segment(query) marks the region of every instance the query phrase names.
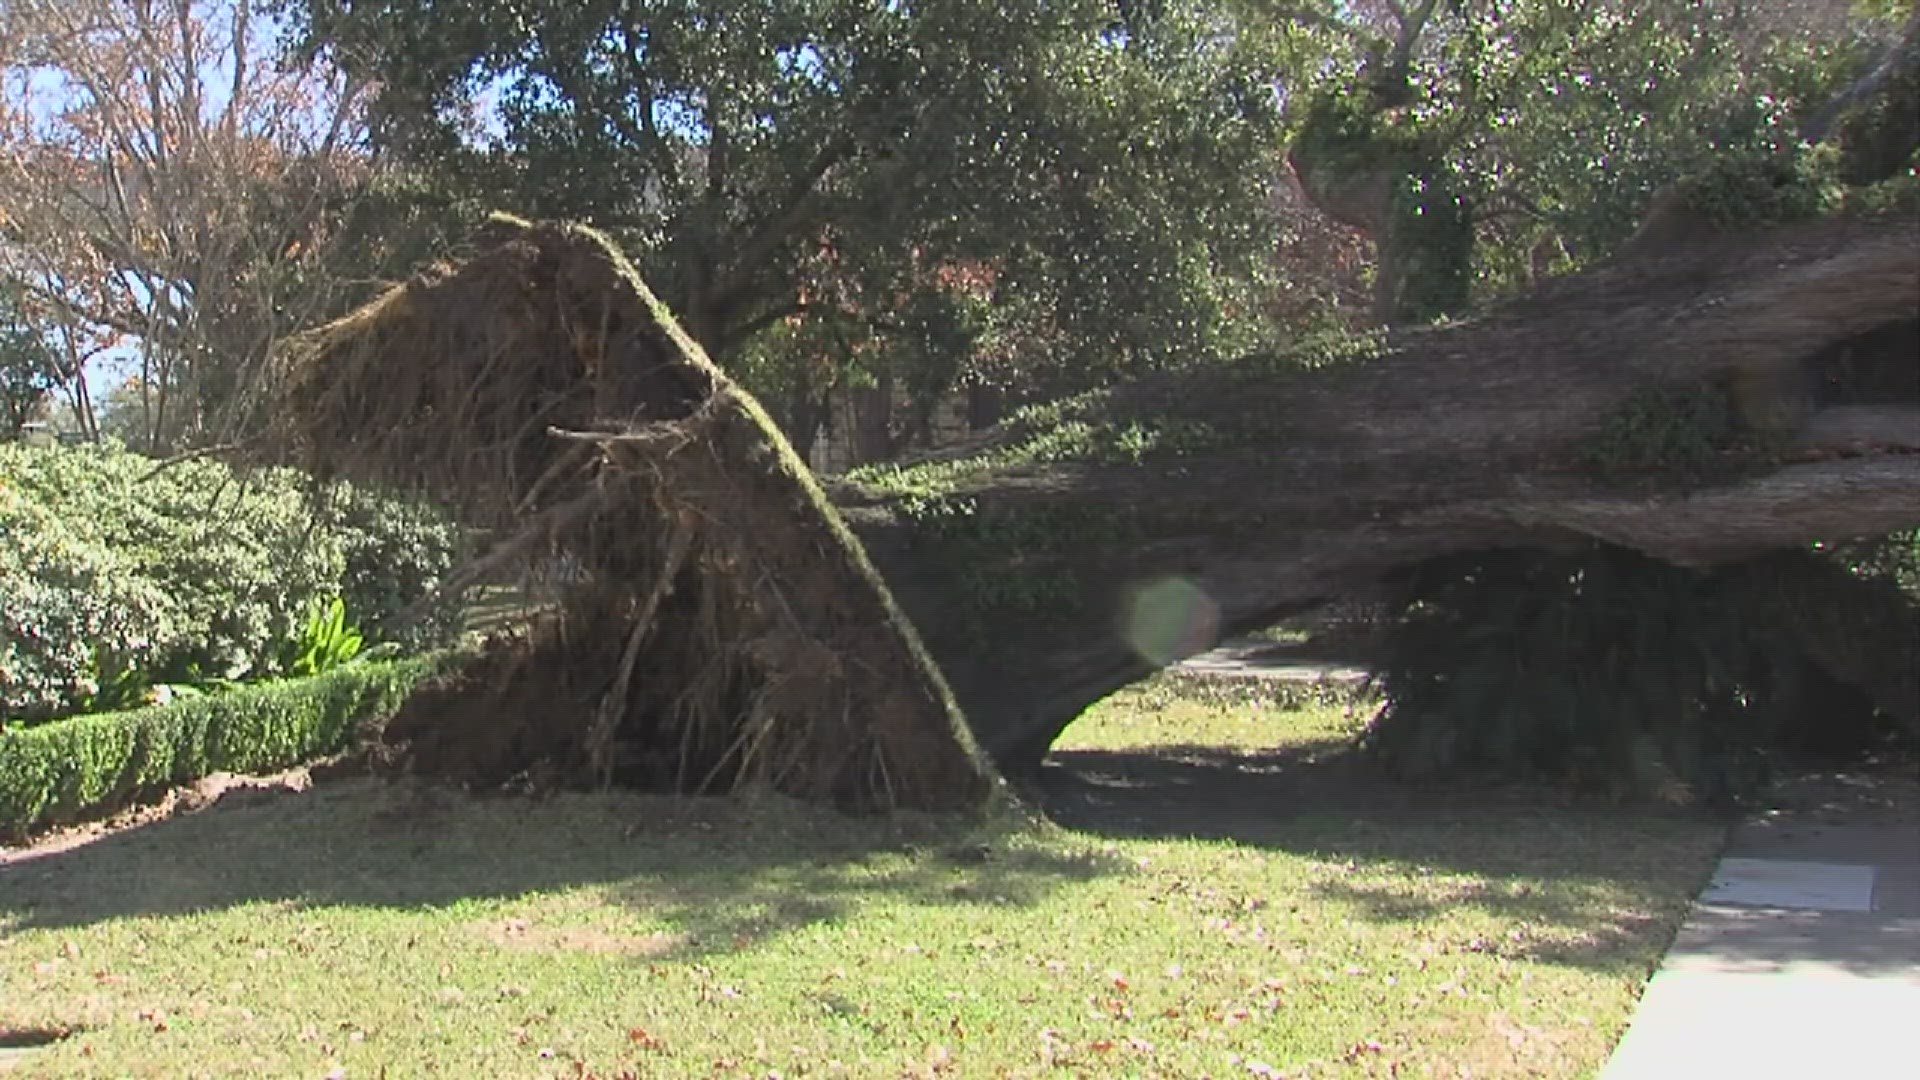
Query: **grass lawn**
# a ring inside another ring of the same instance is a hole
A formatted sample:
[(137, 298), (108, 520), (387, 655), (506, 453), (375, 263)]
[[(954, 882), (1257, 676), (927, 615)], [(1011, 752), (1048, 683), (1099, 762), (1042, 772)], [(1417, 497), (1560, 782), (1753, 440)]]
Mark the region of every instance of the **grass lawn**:
[(1719, 845), (1720, 820), (1676, 811), (1570, 809), (1543, 795), (1394, 787), (1352, 775), (1331, 748), (1357, 723), (1338, 704), (1283, 710), (1260, 691), (1211, 691), (1164, 680), (1105, 702), (1070, 732), (1049, 778), (1034, 789), (1057, 821), (842, 817), (775, 799), (687, 802), (628, 794), (472, 799), (433, 785), (343, 779), (300, 793), (247, 796), (0, 868), (0, 1069), (14, 1076), (554, 1077), (1584, 1075), (1599, 1067)]

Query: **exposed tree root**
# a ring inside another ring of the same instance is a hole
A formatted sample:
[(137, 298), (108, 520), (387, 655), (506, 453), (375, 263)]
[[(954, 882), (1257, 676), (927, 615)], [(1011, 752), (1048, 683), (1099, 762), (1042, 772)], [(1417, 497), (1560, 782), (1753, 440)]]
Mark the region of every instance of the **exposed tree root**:
[(324, 475), (338, 473), (430, 492), (498, 540), (458, 581), (469, 583), (516, 561), (560, 551), (585, 571), (562, 595), (559, 616), (501, 642), (473, 671), (423, 696), (388, 728), (418, 767), (497, 779), (540, 769), (560, 779), (602, 783), (648, 772), (696, 789), (751, 782), (852, 807), (958, 807), (982, 801), (992, 783), (940, 676), (863, 553), (763, 412), (690, 344), (612, 246), (584, 229), (495, 220), (493, 246), (467, 264), (425, 275), (286, 350), (271, 443)]

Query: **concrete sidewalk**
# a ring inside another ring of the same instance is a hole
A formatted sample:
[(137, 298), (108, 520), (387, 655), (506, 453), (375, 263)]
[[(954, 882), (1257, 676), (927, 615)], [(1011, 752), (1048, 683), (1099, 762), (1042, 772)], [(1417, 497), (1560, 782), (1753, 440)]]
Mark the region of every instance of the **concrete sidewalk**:
[(1605, 1080), (1693, 1077), (1761, 1079), (1920, 1077), (1920, 847), (1920, 811), (1852, 809), (1769, 813), (1738, 826), (1717, 871), (1645, 992), (1629, 1030), (1602, 1074)]
[(1345, 661), (1329, 659), (1317, 654), (1308, 654), (1300, 648), (1256, 638), (1238, 638), (1224, 641), (1209, 651), (1185, 658), (1170, 669), (1180, 674), (1218, 678), (1261, 679), (1310, 683), (1326, 682), (1355, 685), (1365, 681), (1370, 673), (1366, 669)]

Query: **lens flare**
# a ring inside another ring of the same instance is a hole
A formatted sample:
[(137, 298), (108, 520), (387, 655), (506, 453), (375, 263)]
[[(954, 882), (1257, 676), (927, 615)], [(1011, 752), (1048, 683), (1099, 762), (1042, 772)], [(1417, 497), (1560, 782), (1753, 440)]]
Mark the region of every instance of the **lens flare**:
[(1210, 648), (1218, 638), (1220, 607), (1199, 587), (1184, 578), (1166, 577), (1149, 582), (1135, 589), (1124, 609), (1123, 635), (1141, 656), (1156, 666), (1162, 666)]

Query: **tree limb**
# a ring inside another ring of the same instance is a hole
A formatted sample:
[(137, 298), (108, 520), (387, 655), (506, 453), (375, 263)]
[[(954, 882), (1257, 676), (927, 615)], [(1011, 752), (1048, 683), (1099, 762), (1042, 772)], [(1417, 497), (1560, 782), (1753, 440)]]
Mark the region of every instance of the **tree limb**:
[[(1316, 369), (1206, 364), (1125, 384), (1076, 408), (1069, 421), (1092, 448), (1059, 452), (1050, 441), (1070, 419), (1023, 421), (931, 459), (924, 479), (908, 471), (897, 492), (933, 482), (965, 515), (931, 533), (887, 493), (838, 488), (833, 497), (924, 634), (987, 749), (1008, 768), (1034, 766), (1059, 730), (1090, 703), (1183, 651), (1207, 648), (1219, 633), (1257, 629), (1320, 602), (1364, 591), (1394, 571), (1452, 553), (1503, 548), (1563, 548), (1604, 540), (1694, 567), (1920, 526), (1920, 405), (1902, 398), (1813, 412), (1778, 445), (1755, 440), (1721, 451), (1707, 477), (1652, 450), (1651, 465), (1607, 465), (1601, 453), (1642, 391), (1693, 385), (1717, 395), (1712, 376), (1746, 369), (1793, 370), (1872, 331), (1920, 320), (1920, 225), (1907, 217), (1823, 221), (1760, 236), (1732, 236), (1653, 259), (1627, 259), (1551, 281), (1539, 291), (1450, 326), (1396, 330), (1371, 356)], [(962, 584), (984, 573), (1027, 583), (1044, 604), (985, 602)], [(1116, 445), (1127, 430), (1146, 433), (1144, 452)], [(1138, 599), (1164, 585), (1175, 607)], [(1920, 363), (1891, 351), (1874, 365)], [(1024, 539), (995, 548), (1002, 532)], [(1694, 424), (1682, 414), (1656, 423)]]
[(1920, 7), (1915, 7), (1897, 40), (1886, 47), (1877, 61), (1868, 71), (1845, 88), (1809, 118), (1799, 131), (1801, 139), (1810, 144), (1820, 144), (1832, 135), (1837, 124), (1853, 107), (1876, 94), (1884, 84), (1920, 64)]
[(1409, 518), (1405, 524), (1428, 528), (1465, 528), (1485, 531), (1491, 536), (1519, 530), (1564, 529), (1638, 551), (1678, 565), (1706, 568), (1829, 537), (1844, 539), (1865, 535), (1885, 535), (1920, 523), (1920, 455), (1897, 454), (1862, 459), (1825, 461), (1792, 466), (1766, 476), (1688, 494), (1639, 500), (1598, 498), (1500, 502), (1449, 507)]

